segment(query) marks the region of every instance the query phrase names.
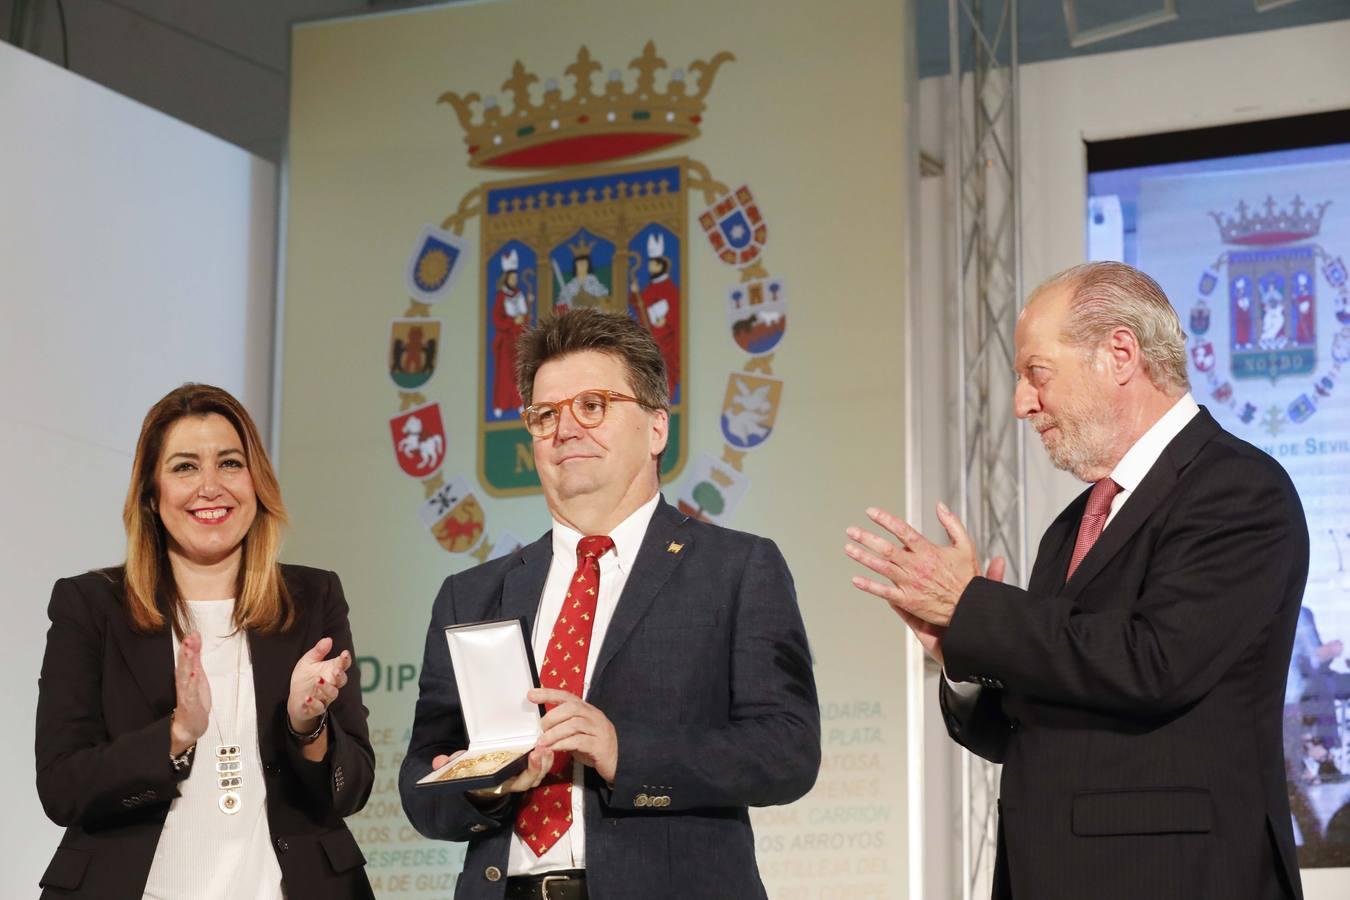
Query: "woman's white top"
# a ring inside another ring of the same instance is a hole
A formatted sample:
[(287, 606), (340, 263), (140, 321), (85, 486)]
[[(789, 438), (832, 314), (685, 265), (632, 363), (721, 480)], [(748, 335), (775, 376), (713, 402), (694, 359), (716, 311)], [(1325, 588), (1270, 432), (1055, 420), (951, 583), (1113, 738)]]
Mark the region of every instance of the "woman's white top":
[[(179, 784), (181, 796), (172, 801), (158, 844), (143, 895), (148, 900), (283, 900), (282, 875), (272, 844), (266, 810), (266, 788), (261, 764), (251, 658), (245, 633), (235, 630), (232, 618), (235, 601), (188, 601), (190, 619), (202, 638), (202, 665), (210, 687), (212, 704), (208, 729), (199, 739), (190, 776)], [(215, 748), (222, 743), (242, 746), (243, 782), (238, 790), (242, 807), (236, 815), (226, 815), (220, 810)], [(173, 638), (174, 660), (178, 655), (179, 641)]]

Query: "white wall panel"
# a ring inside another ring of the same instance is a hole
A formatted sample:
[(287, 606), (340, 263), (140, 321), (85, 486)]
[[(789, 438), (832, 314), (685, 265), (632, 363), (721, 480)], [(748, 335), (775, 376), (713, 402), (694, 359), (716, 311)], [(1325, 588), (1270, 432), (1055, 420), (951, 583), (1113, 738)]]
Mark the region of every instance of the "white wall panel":
[(42, 813), (34, 786), (33, 732), (37, 685), (47, 626), (46, 606), (54, 579), (122, 560), (124, 544), (120, 513), (141, 418), (156, 399), (185, 380), (213, 382), (237, 394), (266, 428), (270, 398), (276, 173), (271, 164), (12, 47), (0, 43), (0, 115), (7, 136), (0, 143), (0, 473), (0, 568), (6, 580), (0, 623), (0, 651), (10, 677), (0, 694), (0, 719), (6, 730), (0, 756), (7, 779), (0, 837), (8, 862), (0, 871), (0, 897), (36, 897), (38, 880), (61, 833)]

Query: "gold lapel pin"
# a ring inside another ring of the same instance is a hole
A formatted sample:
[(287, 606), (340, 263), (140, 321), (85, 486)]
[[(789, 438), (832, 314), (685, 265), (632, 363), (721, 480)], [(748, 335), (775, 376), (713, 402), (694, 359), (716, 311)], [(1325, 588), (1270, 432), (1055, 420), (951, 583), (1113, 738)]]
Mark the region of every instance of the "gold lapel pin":
[(671, 542), (667, 549), (669, 553), (676, 554), (680, 553), (684, 545), (676, 542)]

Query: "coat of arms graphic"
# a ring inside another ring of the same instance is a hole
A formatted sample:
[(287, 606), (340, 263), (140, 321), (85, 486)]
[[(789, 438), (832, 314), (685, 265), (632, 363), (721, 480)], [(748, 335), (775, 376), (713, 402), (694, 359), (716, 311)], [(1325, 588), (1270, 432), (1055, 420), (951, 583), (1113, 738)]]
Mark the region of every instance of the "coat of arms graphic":
[[(1199, 278), (1196, 300), (1188, 318), (1191, 364), (1208, 384), (1213, 402), (1232, 407), (1244, 423), (1251, 423), (1263, 409), (1262, 423), (1271, 435), (1308, 420), (1335, 388), (1343, 361), (1335, 349), (1350, 340), (1350, 296), (1343, 262), (1316, 243), (1330, 202), (1309, 205), (1297, 195), (1284, 207), (1271, 196), (1257, 207), (1240, 200), (1232, 214), (1210, 212), (1226, 250)], [(1258, 406), (1245, 397), (1244, 382), (1266, 395), (1274, 386), (1289, 384), (1293, 390), (1273, 404)], [(1333, 296), (1334, 306), (1328, 311), (1319, 309), (1319, 279)], [(1319, 374), (1318, 367), (1323, 344), (1330, 344), (1331, 366)], [(1226, 295), (1219, 289), (1217, 303), (1213, 298), (1226, 270)], [(1217, 334), (1208, 334), (1212, 323), (1226, 320), (1226, 328), (1217, 324)]]
[[(752, 391), (745, 396), (731, 393), (719, 419), (726, 443), (722, 460), (700, 462), (699, 477), (706, 482), (714, 471), (735, 500), (750, 486), (741, 469), (741, 456), (767, 439), (777, 414), (783, 383), (772, 375), (773, 353), (784, 335), (787, 287), (762, 264), (769, 227), (759, 201), (746, 184), (733, 189), (714, 179), (707, 165), (685, 156), (656, 156), (699, 137), (708, 95), (721, 68), (735, 58), (727, 51), (671, 69), (650, 41), (625, 70), (605, 70), (583, 45), (563, 72), (569, 91), (556, 78), (541, 79), (518, 60), (501, 86), (506, 104), (493, 95), (445, 91), (438, 100), (451, 109), (462, 130), (469, 168), (499, 174), (469, 190), (446, 220), (422, 228), (405, 274), (411, 305), (392, 327), (389, 373), (400, 390), (402, 412), (424, 408), (430, 399), (417, 392), (436, 369), (453, 365), (441, 348), (443, 323), (431, 318), (430, 304), (444, 297), (473, 255), (471, 230), (476, 224), (478, 268), (477, 453), (477, 477), (486, 496), (509, 497), (540, 492), (531, 439), (522, 422), (522, 401), (515, 377), (517, 340), (536, 323), (584, 306), (628, 314), (651, 333), (665, 360), (672, 404), (669, 445), (661, 463), (663, 479), (675, 479), (689, 459), (690, 405), (689, 326), (701, 303), (689, 293), (691, 257), (734, 268), (742, 287), (730, 289), (729, 322), (735, 342), (748, 355), (743, 372), (730, 375), (728, 384)], [(422, 517), (447, 551), (464, 552), (484, 534), (473, 554), (485, 560), (495, 552), (484, 531), (485, 516), (462, 477), (432, 473), (423, 481), (429, 504)], [(707, 240), (690, 243), (691, 191), (698, 223)], [(702, 313), (719, 318), (721, 299), (701, 301)], [(467, 388), (463, 374), (440, 380), (455, 389)], [(456, 503), (441, 497), (453, 483)], [(421, 457), (400, 464), (420, 469)], [(735, 505), (724, 498), (722, 517)]]

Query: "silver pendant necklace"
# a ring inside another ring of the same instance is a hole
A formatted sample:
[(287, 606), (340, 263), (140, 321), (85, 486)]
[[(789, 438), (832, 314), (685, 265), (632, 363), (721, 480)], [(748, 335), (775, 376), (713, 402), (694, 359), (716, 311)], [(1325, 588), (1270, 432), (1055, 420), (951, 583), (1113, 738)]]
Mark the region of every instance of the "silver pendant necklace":
[[(237, 815), (242, 807), (241, 793), (243, 781), (243, 771), (240, 743), (226, 743), (221, 727), (219, 715), (216, 715), (216, 727), (219, 743), (216, 749), (216, 770), (219, 788), (222, 792), (218, 799), (218, 807), (224, 815)], [(247, 636), (241, 631), (237, 631), (235, 679), (233, 734), (239, 735), (239, 697), (242, 685), (242, 646)]]

